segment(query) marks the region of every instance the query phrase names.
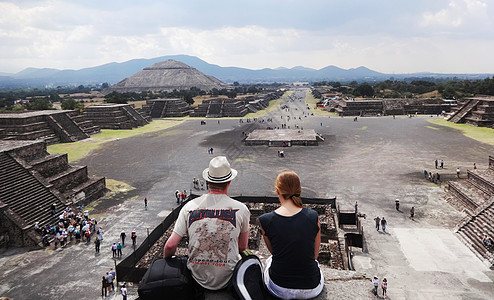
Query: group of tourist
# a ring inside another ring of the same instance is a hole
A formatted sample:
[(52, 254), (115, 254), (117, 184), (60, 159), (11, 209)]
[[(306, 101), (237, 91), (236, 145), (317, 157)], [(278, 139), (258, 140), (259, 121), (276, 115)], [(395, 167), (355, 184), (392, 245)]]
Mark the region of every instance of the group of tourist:
[(383, 217), (381, 218), (378, 216), (377, 215), (375, 219), (374, 217), (375, 225), (378, 232), (381, 226), (383, 234), (384, 233), (386, 233), (387, 220)]
[[(175, 193), (176, 203), (179, 204), (183, 202), (187, 199), (187, 191), (185, 190), (182, 192), (181, 192), (178, 190), (176, 190)], [(195, 178), (193, 181), (195, 186)]]
[[(84, 239), (88, 245), (91, 239), (91, 235), (95, 232), (97, 223), (96, 219), (89, 218), (89, 211), (82, 211), (82, 208), (76, 213), (68, 206), (58, 217), (57, 223), (53, 225), (40, 226), (38, 221), (34, 226), (35, 231), (42, 235), (42, 243), (45, 247), (50, 246), (50, 238), (53, 238), (54, 248), (57, 249), (58, 245), (65, 247), (70, 242), (75, 239), (76, 243)], [(103, 240), (103, 231), (101, 226), (97, 231), (99, 239)]]
[[(208, 183), (203, 180), (199, 180), (198, 178), (194, 177), (192, 183), (193, 181), (193, 185), (194, 189), (201, 190), (209, 189), (208, 188)], [(183, 195), (186, 196), (186, 195), (187, 194)]]
[[(164, 258), (170, 258), (175, 254), (181, 238), (188, 235), (188, 255), (187, 266), (190, 270), (195, 283), (195, 295), (204, 295), (205, 290), (229, 289), (234, 268), (239, 259), (237, 255), (248, 247), (250, 212), (244, 204), (228, 197), (227, 192), (231, 182), (237, 175), (237, 171), (231, 167), (226, 157), (220, 156), (212, 159), (202, 175), (209, 184), (210, 192), (190, 201), (181, 209), (173, 231), (164, 248)], [(268, 258), (262, 277), (267, 290), (276, 297), (286, 299), (307, 299), (316, 297), (323, 290), (324, 278), (317, 261), (321, 239), (321, 232), (317, 211), (302, 207), (300, 178), (294, 171), (283, 171), (277, 176), (275, 187), (281, 206), (274, 211), (260, 216), (261, 230), (266, 245), (272, 256)]]
[[(374, 288), (374, 293), (377, 297), (378, 296), (379, 282), (380, 284), (378, 277), (376, 276), (373, 277), (372, 281)], [(383, 278), (382, 283), (381, 281), (382, 295), (384, 297), (388, 296), (387, 295), (387, 289), (388, 283), (386, 278)]]
[(102, 298), (103, 296), (107, 297), (109, 293), (115, 290), (114, 283), (115, 277), (116, 279), (116, 274), (112, 267), (111, 269), (110, 267), (110, 271), (106, 272), (106, 275), (102, 276), (102, 289), (101, 287)]
[(436, 183), (440, 182), (440, 174), (436, 172), (436, 173), (429, 172), (426, 170), (424, 170), (424, 175), (425, 179), (429, 180), (429, 181), (438, 184)]

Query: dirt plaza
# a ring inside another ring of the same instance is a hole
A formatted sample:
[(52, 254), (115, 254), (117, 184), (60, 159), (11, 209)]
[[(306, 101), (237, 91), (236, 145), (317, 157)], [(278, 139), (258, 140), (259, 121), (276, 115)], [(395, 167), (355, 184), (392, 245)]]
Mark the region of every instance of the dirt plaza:
[[(229, 188), (229, 195), (273, 195), (273, 186), (277, 173), (285, 169), (292, 169), (301, 177), (303, 188), (302, 197), (336, 197), (341, 208), (351, 210), (357, 200), (361, 212), (367, 216), (363, 221), (367, 252), (354, 248), (355, 272), (325, 270), (326, 286), (318, 299), (372, 299), (370, 277), (388, 278), (388, 299), (492, 299), (494, 295), (494, 274), (456, 238), (453, 228), (464, 216), (443, 200), (445, 181), (455, 179), (458, 166), (463, 173), (475, 163), (479, 169), (487, 168), (488, 155), (494, 153), (494, 147), (463, 136), (460, 131), (430, 123), (436, 117), (422, 116), (410, 118), (406, 116), (357, 118), (311, 115), (304, 102), (294, 100), (287, 103), (289, 110), (275, 110), (258, 120), (270, 118), (272, 122), (241, 122), (237, 119), (206, 119), (206, 125), (200, 125), (200, 119), (188, 118), (171, 128), (108, 142), (77, 162), (88, 167), (92, 174), (125, 183), (129, 186), (116, 195), (99, 201), (91, 212), (105, 231), (101, 253), (96, 256), (93, 245), (78, 244), (55, 250), (49, 249), (26, 252), (21, 249), (8, 249), (0, 255), (0, 295), (18, 299), (66, 299), (75, 297), (79, 299), (101, 299), (101, 276), (116, 264), (111, 257), (110, 245), (119, 240), (120, 232), (136, 230), (139, 241), (176, 207), (174, 190), (192, 190), (192, 178), (199, 177), (213, 156), (224, 154), (239, 173)], [(246, 146), (242, 140), (246, 132), (265, 127), (276, 127), (282, 124), (313, 130), (325, 138), (318, 146), (269, 147), (265, 145)], [(374, 230), (374, 216), (384, 216), (388, 221), (387, 234)], [(442, 184), (434, 184), (424, 179), (423, 169), (440, 172)], [(445, 168), (436, 171), (433, 164), (435, 159), (444, 160)], [(413, 205), (417, 216), (413, 221), (408, 218), (408, 211)], [(400, 199), (402, 213), (395, 210), (394, 200)], [(296, 91), (293, 99), (303, 99), (304, 91)], [(136, 290), (131, 288), (128, 300), (137, 298)], [(149, 210), (144, 209), (143, 197), (149, 198)], [(131, 246), (123, 249), (124, 257), (132, 253)], [(110, 293), (109, 299), (121, 299), (119, 293)], [(277, 157), (277, 150), (285, 151), (285, 158)], [(207, 154), (209, 148), (214, 148), (214, 155)]]

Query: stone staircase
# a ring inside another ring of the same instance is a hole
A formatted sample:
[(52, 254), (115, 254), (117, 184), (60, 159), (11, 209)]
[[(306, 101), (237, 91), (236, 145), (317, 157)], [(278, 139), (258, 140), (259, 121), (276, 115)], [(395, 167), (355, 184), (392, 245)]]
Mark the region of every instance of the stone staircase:
[(74, 122), (82, 129), (84, 133), (90, 136), (91, 135), (99, 133), (101, 131), (99, 127), (95, 125), (94, 124), (91, 120), (86, 119), (84, 115), (80, 114), (82, 115), (72, 115), (71, 117)]
[(80, 127), (78, 123), (73, 120), (72, 115), (75, 111), (60, 111), (53, 110), (49, 111), (36, 111), (20, 113), (0, 114), (0, 128), (3, 132), (0, 136), (1, 139), (8, 140), (43, 140), (48, 144), (52, 144), (60, 142), (71, 142), (81, 140), (89, 137), (90, 132), (86, 132)]
[(1, 202), (5, 203), (12, 212), (18, 217), (19, 223), (22, 229), (31, 229), (37, 220), (41, 224), (52, 224), (57, 218), (52, 216), (50, 207), (54, 202), (56, 204), (57, 214), (64, 210), (66, 205), (28, 170), (21, 165), (13, 158), (5, 152), (0, 152), (0, 164), (2, 167), (0, 170), (0, 196)]
[(152, 118), (180, 117), (184, 117), (189, 115), (192, 111), (191, 107), (186, 102), (181, 99), (158, 99), (154, 100), (148, 100), (147, 103), (148, 103), (145, 107), (143, 106), (144, 111), (149, 111)]
[(96, 105), (88, 107), (84, 113), (85, 118), (92, 121), (96, 125), (103, 129), (131, 129), (150, 123), (129, 104), (103, 104), (101, 105)]
[[(0, 141), (0, 200), (0, 207), (2, 203), (7, 206), (6, 210), (0, 214), (0, 218), (6, 217), (13, 228), (11, 235), (19, 231), (27, 233), (32, 230), (35, 222), (39, 222), (40, 226), (56, 223), (56, 217), (68, 206), (77, 206), (81, 204), (86, 204), (103, 196), (106, 191), (105, 177), (96, 177), (88, 178), (87, 166), (74, 166), (68, 164), (67, 154), (47, 154), (46, 149), (46, 143), (39, 141), (29, 141), (24, 142), (18, 141)], [(39, 240), (39, 236), (35, 234), (28, 243), (21, 238), (16, 240), (16, 244), (22, 246), (37, 244)], [(53, 218), (50, 207), (55, 202), (57, 213)]]
[(475, 170), (467, 172), (468, 176), (466, 180), (450, 181), (448, 185), (448, 192), (446, 196), (446, 201), (459, 210), (467, 213), (467, 217), (456, 227), (456, 231), (463, 242), (478, 256), (493, 269), (494, 263), (494, 255), (492, 251), (488, 251), (483, 245), (482, 240), (485, 234), (494, 239), (494, 156), (489, 156), (489, 168), (486, 170)]
[(206, 117), (210, 118), (221, 117), (222, 115), (222, 111), (223, 101), (219, 103), (215, 103), (211, 101), (209, 104), (207, 112)]
[(164, 101), (153, 101), (151, 109), (151, 117), (154, 118), (161, 118), (163, 113), (163, 110), (166, 104), (166, 102)]
[(469, 113), (476, 107), (479, 102), (479, 100), (472, 99), (468, 99), (458, 110), (451, 115), (449, 116), (447, 120), (450, 121), (454, 123), (462, 123), (467, 115)]
[(133, 108), (135, 107), (128, 105), (130, 106), (122, 106), (122, 109), (124, 112), (128, 117), (130, 119), (136, 124), (136, 128), (137, 127), (143, 126), (150, 123), (140, 114)]
[(482, 240), (485, 234), (486, 235), (494, 239), (494, 197), (491, 197), (487, 206), (478, 211), (475, 215), (461, 223), (455, 230), (462, 241), (482, 260), (492, 269), (494, 269), (494, 254), (493, 250), (489, 250), (483, 245)]
[(472, 111), (471, 115), (466, 117), (465, 120), (466, 123), (474, 126), (494, 128), (494, 97), (491, 99), (484, 99), (476, 106), (476, 110)]

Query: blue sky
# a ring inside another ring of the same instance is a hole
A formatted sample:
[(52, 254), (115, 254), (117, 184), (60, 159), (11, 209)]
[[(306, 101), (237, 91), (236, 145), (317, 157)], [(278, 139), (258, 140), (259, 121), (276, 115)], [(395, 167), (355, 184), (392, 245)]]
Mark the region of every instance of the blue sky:
[(113, 62), (121, 62), (137, 58), (150, 58), (167, 55), (184, 54), (196, 56), (208, 62), (222, 66), (234, 66), (252, 69), (303, 66), (319, 69), (331, 65), (346, 68), (364, 66), (383, 73), (436, 72), (443, 73), (494, 73), (494, 0), (416, 0), (412, 1), (392, 0), (311, 0), (299, 1), (285, 0), (213, 1), (172, 1), (48, 0), (32, 1), (28, 0), (0, 1), (0, 72), (14, 73), (29, 67), (67, 69), (78, 69)]

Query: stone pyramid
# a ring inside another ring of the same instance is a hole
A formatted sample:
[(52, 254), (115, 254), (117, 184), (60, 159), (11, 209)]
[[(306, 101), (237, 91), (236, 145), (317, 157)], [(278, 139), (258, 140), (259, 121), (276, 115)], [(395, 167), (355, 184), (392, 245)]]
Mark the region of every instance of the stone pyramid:
[(196, 69), (178, 61), (172, 60), (168, 60), (156, 63), (151, 66), (144, 69), (112, 86), (105, 91), (106, 94), (114, 91), (121, 92), (163, 91), (187, 90), (193, 87), (208, 91), (214, 88), (221, 89), (226, 87), (226, 84), (214, 77), (206, 75)]

